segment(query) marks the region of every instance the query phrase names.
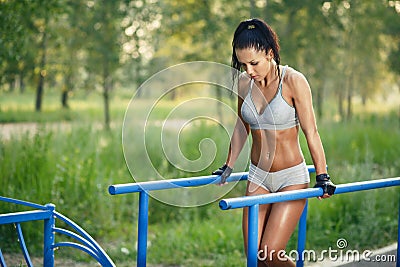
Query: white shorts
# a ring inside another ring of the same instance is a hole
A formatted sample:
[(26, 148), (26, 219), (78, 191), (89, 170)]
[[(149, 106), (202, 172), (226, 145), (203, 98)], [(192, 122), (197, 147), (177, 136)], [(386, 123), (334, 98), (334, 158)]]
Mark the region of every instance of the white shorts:
[(302, 184), (306, 184), (310, 182), (310, 178), (307, 166), (304, 160), (303, 162), (295, 166), (289, 168), (274, 172), (268, 172), (258, 167), (251, 163), (249, 169), (248, 181), (249, 181), (267, 190), (272, 193), (277, 192), (285, 187), (292, 185)]

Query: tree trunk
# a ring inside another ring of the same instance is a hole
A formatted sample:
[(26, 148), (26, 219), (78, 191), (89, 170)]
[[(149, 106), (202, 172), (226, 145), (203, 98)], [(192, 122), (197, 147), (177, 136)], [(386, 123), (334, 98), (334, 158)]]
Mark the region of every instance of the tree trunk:
[(42, 55), (39, 68), (40, 70), (39, 75), (39, 79), (36, 93), (36, 97), (35, 110), (39, 112), (41, 111), (42, 102), (44, 87), (44, 81), (46, 74), (45, 66), (46, 64), (46, 40), (47, 36), (45, 30), (43, 33), (41, 46), (42, 54)]
[(68, 102), (68, 91), (67, 89), (63, 88), (61, 98), (62, 107), (66, 109), (70, 108), (69, 107)]
[(8, 80), (9, 88), (9, 92), (14, 92), (15, 88), (15, 77), (14, 75), (10, 75), (10, 76)]
[(343, 97), (343, 93), (340, 89), (338, 92), (338, 110), (340, 118), (344, 118), (344, 112)]
[(20, 92), (22, 95), (25, 91), (24, 75), (24, 74), (22, 71), (19, 76), (19, 86)]
[(63, 108), (67, 109), (69, 108), (68, 101), (68, 96), (70, 89), (71, 91), (71, 87), (72, 81), (71, 83), (72, 78), (71, 76), (71, 72), (70, 69), (65, 77), (65, 80), (64, 85), (62, 89), (61, 99), (61, 103)]
[[(349, 122), (351, 120), (352, 116), (352, 91), (354, 87), (353, 88), (353, 83), (351, 81), (354, 79), (349, 78), (347, 94), (347, 107), (346, 118)], [(352, 77), (352, 75), (349, 76)]]

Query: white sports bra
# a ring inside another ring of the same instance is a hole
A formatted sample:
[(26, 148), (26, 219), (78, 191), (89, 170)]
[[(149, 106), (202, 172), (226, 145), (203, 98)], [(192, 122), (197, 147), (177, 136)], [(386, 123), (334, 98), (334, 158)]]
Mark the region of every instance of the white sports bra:
[(251, 129), (281, 130), (291, 128), (297, 126), (299, 123), (298, 117), (295, 108), (287, 103), (284, 99), (282, 95), (282, 84), (283, 80), (287, 67), (286, 65), (283, 69), (281, 80), (279, 84), (278, 90), (276, 94), (273, 99), (269, 102), (260, 115), (257, 111), (254, 102), (252, 98), (252, 89), (254, 84), (254, 80), (251, 80), (250, 87), (247, 95), (244, 100), (243, 104), (241, 108), (241, 113), (243, 120), (249, 124)]

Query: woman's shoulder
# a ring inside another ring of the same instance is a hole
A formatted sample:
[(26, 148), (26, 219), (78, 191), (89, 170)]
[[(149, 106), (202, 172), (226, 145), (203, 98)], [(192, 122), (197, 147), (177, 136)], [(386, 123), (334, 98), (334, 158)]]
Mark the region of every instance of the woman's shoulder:
[(288, 86), (292, 88), (297, 88), (302, 87), (305, 85), (309, 86), (308, 85), (307, 79), (303, 73), (289, 66), (286, 66), (281, 68), (283, 71), (283, 68), (286, 68), (284, 77), (283, 78), (283, 82)]

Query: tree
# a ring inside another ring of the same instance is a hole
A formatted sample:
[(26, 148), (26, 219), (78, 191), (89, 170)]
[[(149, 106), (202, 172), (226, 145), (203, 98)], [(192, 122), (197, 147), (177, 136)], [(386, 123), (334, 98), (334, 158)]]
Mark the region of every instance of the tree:
[(44, 2), (38, 1), (28, 1), (26, 4), (30, 7), (31, 15), (28, 19), (27, 23), (31, 32), (33, 36), (39, 36), (36, 40), (35, 45), (37, 45), (38, 52), (37, 65), (37, 71), (35, 72), (38, 77), (36, 93), (35, 108), (36, 111), (41, 111), (44, 88), (45, 78), (47, 74), (46, 63), (47, 65), (47, 54), (49, 34), (51, 34), (51, 26), (52, 24), (51, 19), (56, 17), (56, 15), (60, 12), (61, 8), (57, 0), (49, 0)]
[(29, 11), (29, 6), (27, 1), (1, 1), (0, 4), (0, 77), (0, 85), (6, 82), (9, 84), (9, 89), (13, 90), (15, 86), (15, 82), (19, 75), (21, 89), (23, 90), (23, 74), (27, 68), (32, 67), (33, 62), (32, 57), (28, 56), (29, 54), (28, 44), (31, 37), (27, 28), (27, 14)]
[(86, 31), (88, 37), (87, 40), (88, 44), (87, 49), (88, 55), (87, 60), (87, 67), (88, 71), (94, 73), (96, 76), (103, 89), (105, 128), (110, 129), (110, 110), (109, 106), (110, 98), (110, 91), (112, 90), (114, 81), (113, 76), (119, 64), (120, 44), (120, 36), (121, 32), (120, 23), (123, 15), (119, 7), (119, 1), (95, 0), (97, 1), (91, 1), (88, 7), (88, 21)]
[(78, 55), (84, 53), (86, 36), (85, 32), (83, 30), (85, 22), (84, 18), (87, 16), (86, 11), (87, 13), (85, 2), (87, 1), (80, 0), (66, 1), (64, 10), (66, 15), (64, 19), (61, 19), (57, 26), (57, 27), (63, 34), (60, 39), (60, 54), (61, 54), (66, 56), (60, 57), (62, 66), (61, 68), (63, 73), (63, 84), (61, 92), (61, 104), (63, 108), (69, 108), (68, 101), (68, 96), (71, 91), (75, 89), (79, 82), (80, 77), (78, 75), (80, 70), (84, 69), (84, 63)]

